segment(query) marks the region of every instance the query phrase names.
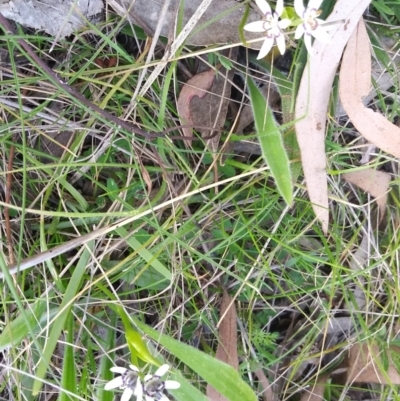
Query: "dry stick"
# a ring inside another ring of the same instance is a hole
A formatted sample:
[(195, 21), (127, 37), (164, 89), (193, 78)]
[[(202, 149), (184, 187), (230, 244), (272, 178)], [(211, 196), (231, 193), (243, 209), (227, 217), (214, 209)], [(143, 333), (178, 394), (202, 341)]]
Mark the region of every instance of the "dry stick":
[[(81, 93), (77, 91), (62, 79), (35, 53), (30, 45), (23, 39), (16, 39), (20, 46), (27, 52), (29, 56), (47, 75), (50, 80), (58, 87), (60, 87), (73, 98), (78, 100), (88, 108), (98, 113), (106, 122), (110, 121), (116, 124), (116, 126), (127, 130), (147, 139), (162, 138), (166, 137), (165, 133), (178, 129), (181, 127), (176, 127), (162, 131), (161, 133), (151, 132), (144, 131), (135, 124), (125, 121), (102, 109), (85, 98)], [(7, 35), (16, 35), (16, 32), (1, 12), (0, 14), (0, 23)], [(176, 136), (170, 136), (170, 139), (188, 140), (190, 141), (197, 140), (200, 139), (196, 137)], [(218, 133), (211, 136), (202, 138), (204, 140), (213, 139)], [(14, 38), (7, 37), (3, 38), (7, 40), (11, 40)]]

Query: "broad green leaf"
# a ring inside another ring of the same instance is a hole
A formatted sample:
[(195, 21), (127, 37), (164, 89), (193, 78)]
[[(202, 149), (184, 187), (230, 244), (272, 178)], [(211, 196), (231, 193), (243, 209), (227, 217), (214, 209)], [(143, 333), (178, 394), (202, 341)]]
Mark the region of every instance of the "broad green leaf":
[(64, 347), (64, 355), (62, 375), (62, 389), (59, 397), (59, 401), (71, 401), (71, 396), (62, 390), (66, 390), (71, 393), (75, 394), (77, 389), (76, 382), (76, 370), (74, 360), (74, 348), (72, 344), (74, 344), (74, 321), (73, 316), (71, 313), (68, 317), (66, 325), (66, 343)]
[(190, 346), (180, 342), (151, 328), (145, 324), (135, 319), (135, 322), (143, 332), (163, 346), (172, 354), (188, 366), (225, 397), (231, 401), (257, 401), (257, 397), (249, 385), (245, 383), (239, 374), (235, 369), (211, 356), (200, 351)]
[(205, 396), (202, 392), (195, 387), (184, 377), (180, 371), (177, 371), (175, 375), (172, 379), (177, 381), (180, 383), (181, 387), (172, 391), (174, 392), (170, 392), (177, 401), (209, 401), (209, 398)]
[(129, 318), (125, 311), (122, 307), (118, 306), (109, 306), (113, 309), (119, 314), (124, 325), (125, 335), (127, 342), (129, 348), (131, 353), (131, 360), (133, 365), (138, 366), (137, 358), (149, 363), (157, 366), (161, 366), (158, 360), (154, 358), (148, 349), (140, 334), (135, 330), (133, 329)]
[(289, 160), (283, 144), (283, 142), (279, 127), (268, 104), (262, 93), (251, 79), (248, 79), (248, 86), (255, 122), (255, 124), (262, 152), (265, 160), (270, 168), (271, 173), (276, 183), (279, 192), (287, 204), (291, 205), (293, 201), (293, 186)]
[[(295, 97), (295, 85), (276, 68), (272, 66), (264, 60), (257, 60), (252, 57), (252, 62), (257, 64), (261, 67), (269, 72), (281, 97), (282, 109), (282, 131), (284, 146), (291, 164), (290, 165), (292, 176), (292, 182), (295, 184), (301, 172), (301, 155), (295, 132), (294, 109), (294, 105), (292, 101)], [(300, 70), (302, 74), (307, 58), (305, 54), (304, 64), (298, 62), (296, 63), (295, 76), (297, 76)]]
[[(41, 326), (40, 321), (47, 308), (47, 304), (45, 299), (39, 299), (27, 309), (25, 311), (26, 318), (21, 314), (15, 319), (5, 326), (0, 336), (0, 351), (1, 351), (12, 346), (18, 346), (21, 341), (29, 336), (29, 326), (33, 329), (34, 333), (40, 332)], [(29, 325), (26, 323), (25, 318), (29, 320)]]
[(152, 356), (143, 340), (141, 335), (136, 331), (129, 327), (125, 329), (125, 336), (129, 345), (133, 347), (136, 353), (137, 357), (144, 361), (155, 365), (160, 367), (160, 363)]
[(40, 391), (43, 384), (42, 380), (45, 378), (48, 367), (61, 333), (65, 326), (66, 320), (70, 312), (75, 297), (80, 288), (82, 278), (86, 271), (88, 261), (91, 254), (90, 251), (93, 247), (94, 242), (92, 240), (86, 244), (86, 247), (81, 256), (73, 272), (61, 303), (57, 317), (54, 319), (46, 345), (38, 367), (36, 371), (36, 378), (33, 387), (33, 395), (37, 395)]

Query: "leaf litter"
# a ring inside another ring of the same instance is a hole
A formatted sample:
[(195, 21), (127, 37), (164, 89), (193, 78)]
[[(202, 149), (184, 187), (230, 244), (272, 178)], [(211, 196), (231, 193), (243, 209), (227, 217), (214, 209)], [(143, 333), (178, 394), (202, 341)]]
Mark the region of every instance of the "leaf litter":
[(329, 219), (327, 174), (326, 170), (325, 137), (326, 119), (330, 95), (334, 78), (345, 46), (363, 13), (370, 3), (370, 0), (362, 0), (349, 2), (345, 0), (340, 0), (335, 3), (335, 8), (327, 19), (327, 23), (333, 22), (338, 23), (329, 43), (315, 42), (313, 46), (314, 56), (310, 58), (305, 68), (301, 81), (296, 101), (295, 115), (296, 121), (296, 133), (301, 155), (302, 163), (308, 194), (317, 218), (321, 222), (323, 230), (327, 234)]
[(340, 98), (344, 109), (349, 117), (350, 120), (364, 138), (386, 152), (396, 157), (400, 157), (400, 128), (393, 124), (383, 115), (368, 108), (363, 104), (362, 100), (371, 90), (372, 85), (371, 80), (371, 47), (364, 21), (361, 19), (348, 44), (344, 53), (340, 72), (339, 89)]
[[(238, 350), (237, 337), (237, 322), (236, 324), (237, 314), (235, 304), (226, 291), (224, 291), (220, 308), (219, 337), (218, 345), (216, 353), (216, 358), (221, 361), (228, 364), (238, 371), (239, 368)], [(212, 386), (208, 384), (206, 393), (211, 401), (228, 401), (225, 397), (215, 390)]]

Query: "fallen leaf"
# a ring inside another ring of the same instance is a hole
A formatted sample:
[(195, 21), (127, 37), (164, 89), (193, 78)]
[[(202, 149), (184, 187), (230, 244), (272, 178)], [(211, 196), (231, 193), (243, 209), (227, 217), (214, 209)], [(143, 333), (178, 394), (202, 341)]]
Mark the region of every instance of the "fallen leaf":
[[(361, 344), (356, 344), (350, 348), (347, 362), (348, 366), (347, 377), (348, 382), (389, 384), (390, 385), (400, 385), (400, 376), (393, 361), (392, 354), (399, 355), (400, 347), (394, 346), (393, 345), (384, 350), (380, 350), (377, 343), (367, 344), (366, 342)], [(388, 366), (384, 367), (384, 359), (387, 360)]]
[[(194, 126), (195, 124), (191, 113), (190, 106), (191, 101), (195, 96), (202, 98), (206, 96), (212, 85), (215, 79), (216, 73), (214, 69), (210, 69), (194, 76), (184, 84), (180, 92), (177, 103), (177, 109), (182, 125), (189, 125)], [(192, 136), (192, 128), (183, 128), (182, 130), (185, 136)]]
[(324, 399), (324, 393), (326, 385), (326, 383), (330, 376), (330, 373), (322, 376), (318, 378), (318, 382), (304, 390), (300, 399), (300, 401), (323, 401)]
[(370, 43), (364, 22), (361, 19), (357, 28), (354, 32), (350, 40), (344, 53), (341, 67), (339, 83), (339, 94), (344, 109), (355, 127), (363, 137), (384, 151), (396, 157), (400, 157), (400, 128), (388, 121), (386, 117), (364, 106), (362, 101), (364, 96), (369, 94), (371, 87), (371, 58)]
[(327, 234), (329, 218), (325, 147), (325, 134), (326, 120), (329, 100), (333, 82), (344, 48), (363, 13), (372, 0), (360, 0), (356, 1), (340, 0), (335, 3), (335, 8), (326, 21), (331, 22), (345, 21), (336, 25), (336, 30), (333, 34), (329, 43), (317, 41), (313, 45), (314, 55), (310, 57), (303, 74), (296, 102), (295, 117), (297, 121), (296, 126), (296, 134), (301, 154), (302, 162), (307, 188), (314, 212), (322, 224), (323, 231)]
[[(216, 354), (217, 359), (228, 364), (237, 370), (238, 370), (239, 366), (237, 347), (237, 332), (236, 319), (237, 315), (235, 305), (229, 296), (226, 291), (224, 291), (221, 304), (220, 311), (221, 317), (219, 327), (219, 341)], [(211, 386), (207, 385), (206, 393), (211, 401), (229, 401), (219, 393)]]
[[(211, 127), (221, 131), (225, 124), (229, 104), (231, 97), (231, 92), (232, 80), (235, 72), (233, 68), (228, 72), (225, 67), (219, 67), (218, 72), (214, 72), (215, 78), (207, 94), (203, 97), (193, 97), (189, 106), (194, 126), (203, 127)], [(217, 152), (221, 135), (219, 134), (206, 142), (212, 152)], [(237, 56), (237, 49), (235, 48), (228, 52), (227, 56), (230, 60), (235, 61)], [(204, 138), (213, 135), (214, 131), (203, 128), (199, 130)]]
[(389, 186), (391, 179), (390, 175), (388, 173), (370, 168), (370, 169), (345, 173), (342, 175), (343, 179), (350, 183), (355, 185), (364, 190), (368, 192), (375, 198), (376, 198), (376, 202), (379, 207), (380, 214), (379, 215), (381, 220), (383, 216), (385, 211), (387, 201)]

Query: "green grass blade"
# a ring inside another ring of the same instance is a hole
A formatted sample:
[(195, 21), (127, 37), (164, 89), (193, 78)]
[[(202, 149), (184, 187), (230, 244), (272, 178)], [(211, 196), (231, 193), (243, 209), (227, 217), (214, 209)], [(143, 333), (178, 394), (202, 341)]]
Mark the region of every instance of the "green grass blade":
[(239, 374), (235, 369), (211, 356), (176, 340), (153, 329), (136, 319), (135, 322), (143, 332), (163, 346), (170, 352), (203, 378), (208, 383), (214, 387), (221, 394), (231, 401), (256, 401), (257, 397), (249, 385), (243, 381)]
[[(100, 377), (104, 382), (108, 382), (114, 378), (114, 374), (110, 370), (111, 367), (114, 366), (113, 360), (115, 353), (111, 350), (114, 350), (116, 343), (116, 332), (113, 328), (117, 327), (117, 316), (115, 313), (111, 315), (110, 327), (103, 327), (103, 330), (107, 330), (106, 338), (106, 342), (105, 346), (108, 351), (108, 357), (101, 358), (100, 365), (99, 369)], [(96, 396), (98, 400), (107, 401), (113, 401), (114, 397), (114, 393), (112, 391), (108, 391), (104, 390), (104, 385), (99, 385), (96, 391)]]
[(60, 335), (65, 326), (65, 323), (68, 316), (74, 299), (80, 288), (82, 278), (86, 271), (87, 264), (91, 254), (89, 249), (93, 249), (94, 242), (91, 241), (86, 244), (86, 247), (81, 256), (70, 279), (69, 283), (60, 306), (58, 315), (54, 322), (40, 362), (36, 372), (36, 379), (33, 386), (33, 395), (37, 395), (40, 391), (43, 383), (42, 381), (45, 377), (51, 358), (52, 357)]
[[(73, 315), (69, 314), (66, 325), (66, 342), (64, 351), (64, 355), (62, 377), (62, 389), (67, 390), (71, 393), (75, 394), (77, 390), (76, 375), (76, 371), (74, 359), (74, 349), (72, 345), (74, 342), (74, 322)], [(71, 401), (71, 396), (65, 392), (61, 390), (59, 401)]]
[(170, 271), (149, 251), (134, 237), (129, 235), (128, 231), (124, 227), (119, 227), (115, 230), (122, 238), (126, 238), (126, 241), (134, 251), (135, 251), (151, 266), (167, 279), (170, 281), (172, 280), (172, 275)]
[[(22, 313), (15, 319), (8, 324), (0, 335), (0, 352), (12, 346), (18, 346), (21, 341), (29, 336), (29, 328), (32, 328), (34, 334), (40, 331), (40, 318), (45, 313), (47, 305), (45, 299), (38, 299), (30, 308), (25, 311), (25, 317)], [(29, 322), (29, 324), (26, 323), (26, 318)]]
[(289, 161), (277, 123), (270, 108), (261, 92), (257, 87), (253, 81), (249, 78), (248, 85), (255, 122), (255, 124), (261, 147), (263, 156), (271, 170), (271, 173), (274, 178), (279, 192), (287, 204), (291, 206), (293, 199), (293, 186)]

